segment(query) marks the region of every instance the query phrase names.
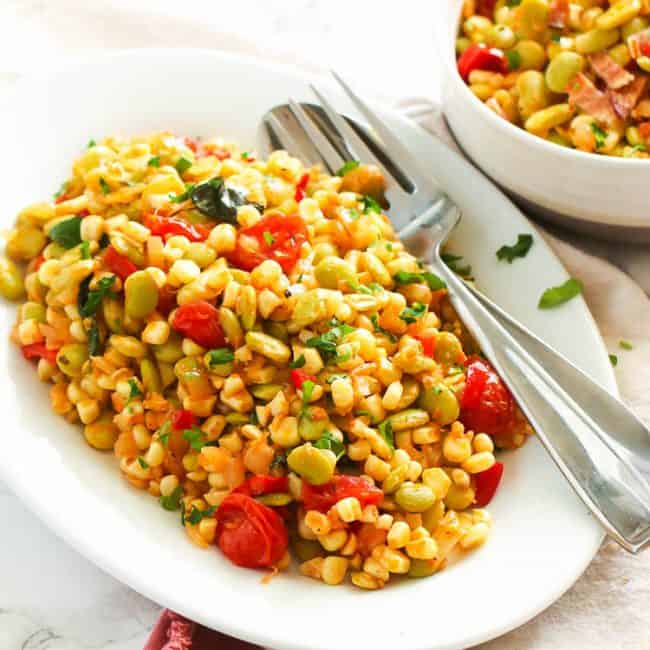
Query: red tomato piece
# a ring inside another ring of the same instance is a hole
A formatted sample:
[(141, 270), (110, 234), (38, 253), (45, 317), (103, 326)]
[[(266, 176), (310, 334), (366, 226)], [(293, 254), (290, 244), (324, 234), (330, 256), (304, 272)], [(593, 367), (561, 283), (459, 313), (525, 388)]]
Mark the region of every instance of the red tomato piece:
[(32, 343), (34, 344), (22, 345), (22, 354), (27, 360), (44, 358), (52, 364), (56, 364), (56, 357), (59, 350), (58, 348), (49, 349), (44, 343)]
[(90, 211), (88, 209), (84, 209), (80, 211), (75, 215), (81, 218), (84, 218), (90, 215)]
[(305, 196), (305, 189), (309, 181), (310, 177), (309, 173), (305, 173), (299, 180), (297, 184), (294, 197), (296, 202), (300, 202)]
[(477, 13), (486, 17), (492, 19), (493, 17), (494, 8), (496, 4), (496, 0), (478, 0), (477, 9)]
[[(639, 131), (641, 136), (646, 142), (650, 142), (650, 121), (646, 121), (639, 124)], [(650, 50), (650, 45), (649, 48)]]
[(288, 492), (288, 479), (286, 476), (254, 475), (247, 480), (233, 491), (235, 493), (242, 493), (251, 496), (258, 496), (270, 493), (283, 492)]
[(198, 242), (205, 241), (209, 235), (210, 229), (201, 224), (192, 224), (178, 217), (171, 216), (165, 217), (148, 213), (143, 217), (143, 225), (150, 229), (152, 235), (160, 236), (166, 239), (172, 236), (177, 235), (184, 236), (192, 242)]
[(221, 550), (234, 564), (249, 568), (262, 568), (271, 567), (280, 560), (286, 551), (288, 544), (288, 532), (283, 520), (273, 509), (261, 504), (246, 494), (231, 493), (224, 499), (216, 513), (217, 523), (216, 541)]
[(123, 281), (133, 273), (137, 271), (136, 265), (127, 257), (118, 253), (114, 247), (109, 245), (104, 255), (104, 263), (109, 270), (116, 275)]
[(291, 380), (296, 390), (300, 389), (305, 381), (309, 381), (316, 382), (316, 377), (307, 373), (300, 369), (292, 369), (290, 374)]
[(302, 219), (296, 215), (287, 216), (280, 214), (274, 214), (265, 217), (252, 226), (239, 230), (235, 251), (229, 257), (231, 263), (242, 269), (250, 271), (267, 259), (277, 261), (285, 272), (290, 272), (299, 258), (301, 245), (307, 240), (307, 231), (306, 226)]
[(461, 400), (461, 408), (460, 419), (467, 428), (479, 432), (495, 435), (506, 431), (513, 425), (515, 404), (509, 391), (489, 362), (479, 357), (474, 356), (469, 358), (466, 367), (466, 384)]
[(344, 475), (337, 475), (331, 482), (318, 486), (313, 486), (303, 480), (301, 495), (306, 509), (313, 509), (325, 512), (342, 498), (355, 497), (360, 501), (362, 507), (379, 504), (384, 496), (382, 491), (361, 477)]
[(640, 39), (639, 46), (640, 51), (643, 56), (650, 56), (650, 38), (645, 37)]
[(180, 306), (176, 311), (172, 326), (178, 331), (203, 347), (210, 349), (224, 347), (226, 343), (219, 321), (218, 310), (208, 302), (202, 301), (197, 301)]
[(474, 506), (480, 508), (486, 506), (492, 499), (502, 478), (504, 466), (501, 462), (496, 462), (493, 466), (486, 470), (474, 475), (475, 483), (475, 497)]
[(460, 76), (466, 81), (473, 70), (483, 70), (504, 73), (508, 73), (508, 63), (503, 51), (497, 48), (491, 48), (482, 43), (476, 43), (469, 46), (463, 53), (458, 60), (457, 65)]
[(183, 409), (175, 411), (172, 417), (172, 428), (176, 430), (181, 430), (188, 429), (195, 425), (196, 421), (196, 418), (192, 412), (188, 410)]
[(412, 337), (420, 341), (423, 349), (423, 353), (427, 356), (433, 358), (435, 353), (435, 341), (436, 343), (435, 335), (426, 336), (415, 334)]

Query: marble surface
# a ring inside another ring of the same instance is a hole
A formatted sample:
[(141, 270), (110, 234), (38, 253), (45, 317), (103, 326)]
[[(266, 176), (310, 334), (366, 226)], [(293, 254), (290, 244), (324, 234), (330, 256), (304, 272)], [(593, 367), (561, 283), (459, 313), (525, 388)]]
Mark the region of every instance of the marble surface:
[[(400, 2), (323, 0), (239, 0), (235, 4), (196, 0), (190, 4), (159, 0), (139, 0), (135, 10), (127, 0), (82, 2), (71, 0), (1, 0), (0, 5), (0, 97), (22, 75), (49, 62), (106, 48), (156, 46), (226, 47), (236, 51), (271, 52), (288, 62), (336, 67), (374, 93), (391, 100), (412, 95), (432, 96), (437, 80), (430, 35), (436, 1), (404, 0)], [(0, 650), (140, 650), (161, 608), (123, 585), (77, 554), (40, 523), (0, 482), (0, 517), (3, 523), (2, 548), (0, 555)], [(545, 650), (570, 648), (574, 650), (650, 650), (650, 552), (633, 559), (607, 543), (584, 575), (564, 597), (530, 623), (484, 646), (483, 650)], [(601, 252), (626, 267), (627, 250), (602, 248)], [(650, 265), (643, 263), (643, 253), (631, 266), (650, 277)], [(372, 43), (361, 50), (355, 45), (370, 34)], [(183, 34), (194, 21), (191, 43)], [(417, 56), (413, 57), (413, 43), (417, 43)], [(391, 82), (386, 84), (388, 70)]]

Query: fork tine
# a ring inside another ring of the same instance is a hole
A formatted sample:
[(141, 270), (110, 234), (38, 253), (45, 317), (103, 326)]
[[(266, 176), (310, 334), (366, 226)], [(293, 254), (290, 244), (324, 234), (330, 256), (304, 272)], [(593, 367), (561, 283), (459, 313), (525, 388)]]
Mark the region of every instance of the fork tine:
[(321, 106), (332, 123), (339, 131), (346, 141), (348, 146), (356, 156), (357, 160), (362, 160), (371, 162), (381, 169), (386, 179), (391, 182), (390, 191), (408, 192), (412, 191), (413, 187), (407, 188), (403, 188), (396, 178), (377, 156), (376, 156), (348, 123), (333, 107), (320, 91), (311, 83), (310, 87), (320, 102)]
[(432, 189), (432, 182), (420, 170), (419, 163), (402, 143), (372, 110), (350, 87), (335, 71), (331, 70), (333, 76), (375, 132), (384, 143), (386, 150), (390, 152), (389, 156), (394, 159), (396, 166), (401, 167), (406, 176), (413, 179), (420, 189)]
[(303, 129), (311, 139), (326, 165), (330, 174), (335, 174), (345, 161), (341, 157), (336, 150), (327, 139), (314, 124), (301, 106), (290, 97), (289, 104), (291, 110)]

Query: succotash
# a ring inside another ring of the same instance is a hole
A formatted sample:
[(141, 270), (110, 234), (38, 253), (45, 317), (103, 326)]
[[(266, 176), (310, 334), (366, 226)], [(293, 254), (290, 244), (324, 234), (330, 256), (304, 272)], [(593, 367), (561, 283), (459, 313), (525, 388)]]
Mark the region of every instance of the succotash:
[(459, 37), (456, 42), (458, 71), (473, 93), (500, 117), (550, 142), (587, 152), (630, 158), (647, 158), (650, 144), (650, 100), (648, 83), (650, 70), (650, 0), (465, 0)]
[(243, 567), (279, 570), (289, 567), (292, 549), (302, 574), (333, 585), (346, 580), (363, 589), (382, 588), (393, 573), (421, 579), (443, 569), (451, 556), (480, 546), (488, 536), (491, 519), (484, 508), (496, 492), (504, 467), (494, 459), (495, 449), (521, 446), (531, 431), (504, 385), (472, 343), (450, 305), (444, 283), (403, 249), (384, 212), (384, 180), (378, 170), (351, 160), (333, 177), (279, 150), (265, 161), (220, 139), (202, 141), (157, 132), (149, 136), (91, 141), (52, 200), (31, 205), (20, 213), (0, 265), (0, 293), (9, 300), (23, 300), (12, 336), (43, 382), (50, 382), (53, 411), (81, 426), (88, 445), (116, 456), (122, 476), (135, 488), (149, 492), (200, 548), (218, 547), (229, 560)]

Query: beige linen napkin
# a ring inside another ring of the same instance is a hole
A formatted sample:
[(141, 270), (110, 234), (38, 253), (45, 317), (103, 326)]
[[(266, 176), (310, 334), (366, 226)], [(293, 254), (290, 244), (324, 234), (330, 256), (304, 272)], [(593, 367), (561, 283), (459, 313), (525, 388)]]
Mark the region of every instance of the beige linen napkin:
[[(213, 30), (200, 11), (182, 18), (130, 8), (122, 1), (117, 8), (109, 2), (88, 3), (76, 0), (41, 3), (30, 0), (5, 0), (0, 7), (0, 39), (10, 43), (12, 38), (25, 38), (38, 54), (30, 61), (21, 59), (22, 67), (40, 66), (43, 61), (96, 50), (141, 47), (183, 47), (214, 48), (253, 55), (288, 63), (302, 62), (310, 53), (292, 52), (290, 38), (281, 54), (249, 38), (244, 24), (239, 34), (224, 34)], [(611, 543), (607, 542), (579, 581), (563, 597), (532, 621), (498, 639), (481, 646), (484, 650), (637, 650), (650, 650), (650, 551), (634, 557), (625, 554)], [(650, 249), (637, 248), (632, 256), (630, 247), (604, 244), (566, 236), (562, 239), (548, 235), (549, 242), (570, 273), (584, 282), (586, 299), (610, 351), (618, 357), (616, 374), (623, 399), (646, 421), (650, 423), (650, 301), (639, 284), (605, 258), (613, 259), (620, 267), (633, 273), (650, 291)], [(452, 145), (436, 106), (429, 98), (400, 101), (400, 108), (425, 127), (437, 133)], [(0, 72), (0, 88), (9, 86), (17, 74), (6, 70)], [(629, 351), (619, 348), (619, 340), (630, 340), (635, 347)], [(324, 13), (332, 2), (313, 0), (309, 5), (320, 4)], [(14, 62), (11, 56), (2, 62), (9, 66)], [(12, 20), (19, 21), (21, 30), (17, 30)], [(297, 17), (295, 30), (301, 28)]]

